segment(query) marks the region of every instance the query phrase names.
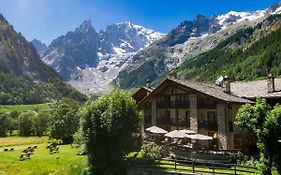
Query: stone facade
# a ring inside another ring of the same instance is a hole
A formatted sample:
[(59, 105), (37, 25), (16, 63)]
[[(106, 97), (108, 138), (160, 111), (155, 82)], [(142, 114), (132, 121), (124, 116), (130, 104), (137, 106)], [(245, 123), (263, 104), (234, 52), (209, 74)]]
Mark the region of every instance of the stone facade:
[(157, 118), (157, 103), (155, 98), (153, 98), (152, 101), (152, 119), (151, 123), (152, 125), (156, 125), (156, 124), (157, 120), (156, 122)]
[(197, 99), (197, 95), (195, 94), (191, 94), (189, 95), (190, 105), (190, 129), (196, 133), (198, 133), (198, 114)]
[(218, 130), (219, 144), (219, 148), (223, 150), (225, 150), (229, 149), (228, 136), (228, 123), (226, 113), (226, 105), (224, 104), (217, 104), (217, 116)]
[(235, 120), (236, 114), (240, 106), (249, 100), (244, 101), (241, 99), (223, 91), (223, 88), (217, 89), (213, 86), (208, 89), (208, 85), (204, 85), (195, 83), (184, 83), (173, 81), (168, 79), (143, 99), (138, 105), (144, 110), (144, 124), (145, 128), (155, 125), (168, 131), (172, 131), (178, 129), (188, 129), (192, 130), (196, 133), (213, 137), (213, 141), (200, 143), (201, 148), (208, 149), (218, 149), (223, 150), (244, 149), (245, 145), (238, 144), (240, 137), (244, 133), (235, 127)]

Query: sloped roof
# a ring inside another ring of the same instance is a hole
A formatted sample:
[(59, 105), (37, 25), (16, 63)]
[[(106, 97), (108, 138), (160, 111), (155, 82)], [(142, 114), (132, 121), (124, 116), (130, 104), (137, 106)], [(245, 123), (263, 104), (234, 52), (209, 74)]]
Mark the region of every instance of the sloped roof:
[(140, 88), (143, 88), (148, 91), (151, 92), (155, 89), (152, 87), (143, 86)]
[(250, 81), (246, 82), (235, 82), (231, 83), (231, 92), (235, 95), (241, 97), (252, 99), (256, 98), (257, 97), (272, 98), (276, 98), (281, 97), (281, 79), (279, 79), (275, 78), (275, 92), (268, 93), (268, 91), (267, 80)]
[(143, 90), (148, 91), (146, 92), (151, 92), (155, 89), (151, 87), (151, 88), (144, 86), (143, 86), (135, 92), (132, 96), (134, 96), (141, 92)]
[(177, 79), (172, 78), (168, 78), (165, 80), (155, 89), (147, 96), (142, 100), (141, 99), (140, 105), (144, 103), (151, 97), (157, 94), (161, 90), (159, 90), (161, 86), (163, 86), (167, 83), (175, 83), (182, 86), (207, 95), (223, 101), (237, 103), (252, 103), (254, 102), (247, 99), (243, 98), (242, 98), (232, 94), (225, 93), (223, 88), (219, 86), (203, 83), (192, 81), (185, 81)]
[(252, 103), (252, 101), (237, 96), (233, 94), (231, 94), (225, 93), (223, 88), (219, 86), (210, 84), (197, 82), (191, 81), (186, 81), (175, 79), (171, 79), (170, 77), (170, 81), (171, 80), (187, 87), (202, 93), (213, 97), (227, 102), (246, 103)]
[(153, 90), (153, 88), (151, 88), (143, 86), (144, 87), (142, 87), (131, 96), (136, 100), (137, 103), (147, 96), (147, 94), (152, 92)]

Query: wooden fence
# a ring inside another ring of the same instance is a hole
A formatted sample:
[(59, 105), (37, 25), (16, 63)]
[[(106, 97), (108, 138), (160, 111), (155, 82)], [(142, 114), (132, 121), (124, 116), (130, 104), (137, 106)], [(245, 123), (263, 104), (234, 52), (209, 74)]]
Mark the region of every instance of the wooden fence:
[(244, 175), (255, 174), (257, 169), (254, 167), (239, 166), (236, 164), (225, 164), (210, 162), (203, 162), (205, 163), (200, 162), (172, 159), (162, 159), (161, 161), (147, 162), (135, 160), (130, 162), (130, 166), (134, 168), (153, 169), (157, 169), (170, 171), (183, 172), (201, 173), (206, 174), (211, 174), (215, 175), (215, 174), (236, 175)]

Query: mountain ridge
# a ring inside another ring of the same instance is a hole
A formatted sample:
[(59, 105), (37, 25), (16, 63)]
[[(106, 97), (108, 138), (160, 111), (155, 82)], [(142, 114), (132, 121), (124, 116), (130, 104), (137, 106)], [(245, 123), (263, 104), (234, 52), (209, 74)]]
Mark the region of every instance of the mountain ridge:
[(0, 14), (0, 89), (0, 104), (27, 104), (47, 102), (54, 100), (58, 100), (63, 97), (67, 97), (82, 101), (87, 99), (87, 98), (69, 85), (65, 84), (57, 73), (43, 62), (32, 44), (24, 38), (21, 34), (15, 31), (2, 14)]
[(30, 41), (33, 45), (37, 52), (40, 56), (41, 58), (47, 49), (47, 45), (39, 40), (35, 39), (31, 40), (33, 41)]
[(176, 69), (180, 78), (187, 79), (192, 79), (198, 81), (215, 81), (216, 78), (223, 74), (230, 76), (233, 81), (249, 80), (253, 80), (266, 77), (270, 72), (276, 76), (281, 76), (280, 68), (281, 60), (280, 54), (281, 23), (281, 14), (275, 14), (277, 15), (270, 16), (255, 26), (247, 28), (238, 32), (219, 44), (218, 46), (187, 61)]
[[(239, 12), (231, 11), (228, 13), (220, 15), (215, 15), (210, 19), (205, 18), (200, 15), (191, 21), (184, 22), (170, 32), (164, 37), (156, 41), (144, 50), (139, 52), (132, 58), (135, 63), (136, 64), (128, 66), (118, 74), (118, 77), (113, 81), (122, 88), (130, 88), (145, 85), (146, 79), (155, 80), (169, 71), (177, 67), (186, 60), (215, 47), (223, 40), (240, 30), (256, 24), (268, 16), (280, 13), (281, 9), (280, 4), (278, 3), (264, 10), (259, 10), (251, 12)], [(204, 23), (203, 28), (195, 28), (198, 19)], [(146, 73), (142, 71), (149, 63), (152, 70)], [(208, 28), (207, 30), (206, 23), (208, 21)]]
[[(107, 26), (106, 30), (98, 32), (96, 32), (90, 20), (86, 20), (77, 28), (73, 32), (69, 32), (65, 35), (59, 37), (52, 42), (49, 46), (43, 57), (43, 61), (55, 69), (62, 76), (64, 80), (69, 82), (70, 84), (86, 93), (93, 92), (107, 91), (111, 89), (110, 83), (127, 64), (132, 56), (138, 51), (148, 46), (149, 44), (163, 36), (163, 34), (155, 32), (151, 29), (147, 29), (139, 25), (135, 25), (128, 21)], [(90, 51), (81, 53), (81, 50), (85, 49)], [(75, 53), (74, 51), (78, 52), (79, 54)]]

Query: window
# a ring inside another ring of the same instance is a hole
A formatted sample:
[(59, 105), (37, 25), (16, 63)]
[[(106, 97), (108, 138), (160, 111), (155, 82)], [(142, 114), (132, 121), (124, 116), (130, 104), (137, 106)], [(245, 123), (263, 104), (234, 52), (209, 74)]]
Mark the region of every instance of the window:
[(217, 122), (216, 112), (212, 111), (208, 111), (207, 114), (208, 123), (212, 125), (212, 124), (216, 124)]
[(229, 132), (234, 132), (233, 123), (232, 121), (229, 121)]
[(174, 95), (170, 96), (170, 101), (176, 101), (176, 97), (177, 96)]
[(165, 110), (165, 112), (164, 112), (166, 117), (169, 118), (170, 118), (171, 114), (170, 115), (170, 110)]
[(185, 116), (185, 120), (186, 122), (190, 122), (190, 112), (188, 111), (186, 111)]
[(215, 101), (213, 99), (209, 98), (208, 97), (205, 101), (204, 99), (205, 104), (208, 105), (215, 105)]
[(187, 127), (190, 128), (190, 111), (186, 111), (185, 114), (185, 116), (184, 121)]
[(189, 100), (189, 96), (185, 94), (186, 95), (179, 95), (179, 100), (182, 101), (188, 101)]

